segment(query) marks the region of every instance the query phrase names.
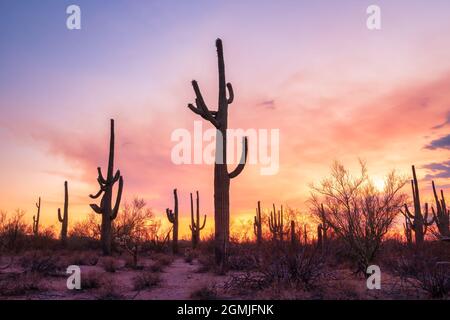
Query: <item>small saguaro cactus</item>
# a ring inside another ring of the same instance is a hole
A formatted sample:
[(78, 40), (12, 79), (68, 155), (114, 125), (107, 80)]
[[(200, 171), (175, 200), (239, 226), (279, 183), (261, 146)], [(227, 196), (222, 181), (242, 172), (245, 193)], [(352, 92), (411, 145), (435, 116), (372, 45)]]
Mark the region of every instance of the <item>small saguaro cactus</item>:
[(403, 224), (404, 232), (407, 244), (410, 245), (412, 244), (412, 228), (410, 220), (405, 216), (405, 223)]
[(254, 218), (254, 232), (256, 239), (256, 240), (258, 247), (262, 244), (262, 222), (261, 211), (260, 202), (259, 200), (257, 206), (256, 210), (256, 214)]
[(433, 218), (438, 228), (439, 233), (442, 238), (450, 237), (450, 210), (447, 209), (443, 191), (442, 189), (440, 193), (441, 195), (441, 199), (438, 198), (434, 181), (432, 181), (432, 185), (436, 206), (436, 210), (432, 207)]
[(291, 220), (290, 231), (290, 236), (291, 246), (294, 247), (297, 245), (298, 241), (297, 242), (297, 237), (295, 227), (295, 221), (293, 220)]
[(276, 211), (275, 204), (273, 204), (273, 211), (271, 211), (270, 215), (269, 224), (269, 228), (272, 234), (273, 238), (273, 240), (278, 240), (283, 241), (283, 238), (286, 233), (284, 232), (283, 211), (283, 206), (281, 206), (281, 210)]
[(422, 211), (422, 207), (421, 207), (419, 190), (417, 177), (416, 175), (415, 166), (412, 166), (413, 178), (411, 181), (412, 192), (413, 196), (414, 210), (414, 214), (411, 213), (409, 209), (407, 204), (404, 204), (404, 211), (401, 211), (410, 224), (414, 232), (415, 238), (415, 243), (418, 245), (422, 244), (428, 227), (432, 225), (434, 218), (432, 221), (428, 221), (429, 212), (427, 203), (425, 203), (423, 214)]
[[(102, 215), (101, 232), (101, 236), (102, 250), (104, 255), (111, 255), (112, 239), (112, 222), (117, 216), (119, 209), (123, 188), (123, 178), (121, 175), (119, 169), (114, 175), (114, 143), (115, 139), (114, 130), (114, 120), (111, 118), (110, 129), (110, 136), (109, 155), (107, 176), (105, 180), (100, 167), (97, 168), (98, 174), (97, 180), (100, 187), (99, 193), (89, 196), (93, 199), (97, 199), (103, 194), (99, 207), (97, 204), (90, 204), (91, 208), (97, 213)], [(112, 199), (113, 187), (116, 182), (118, 182), (118, 188), (117, 195), (114, 207), (112, 205)]]
[(64, 183), (65, 194), (64, 199), (63, 215), (61, 215), (61, 210), (62, 209), (58, 208), (58, 219), (61, 224), (61, 233), (60, 238), (63, 245), (65, 245), (67, 240), (68, 220), (68, 183), (66, 180)]
[(202, 225), (200, 227), (200, 219), (199, 198), (199, 193), (200, 192), (196, 191), (196, 211), (195, 220), (194, 217), (194, 211), (193, 196), (191, 192), (190, 194), (191, 208), (191, 221), (190, 228), (192, 236), (192, 246), (194, 250), (198, 245), (200, 241), (200, 231), (204, 229), (206, 221), (206, 213), (204, 216), (204, 220)]
[(178, 254), (178, 227), (179, 223), (178, 214), (178, 200), (177, 189), (173, 189), (174, 201), (174, 209), (172, 210), (168, 208), (166, 210), (167, 217), (170, 223), (173, 225), (172, 230), (173, 235), (172, 246), (172, 250), (174, 254)]
[(40, 216), (41, 202), (41, 198), (39, 197), (38, 201), (36, 204), (37, 209), (37, 213), (36, 216), (33, 216), (33, 228), (32, 228), (34, 236), (37, 236), (39, 233), (39, 224)]
[(326, 212), (323, 204), (322, 203), (319, 210), (320, 216), (320, 224), (322, 237), (321, 238), (322, 242), (321, 243), (322, 246), (326, 246), (328, 237), (328, 235), (327, 233), (330, 227), (326, 219)]

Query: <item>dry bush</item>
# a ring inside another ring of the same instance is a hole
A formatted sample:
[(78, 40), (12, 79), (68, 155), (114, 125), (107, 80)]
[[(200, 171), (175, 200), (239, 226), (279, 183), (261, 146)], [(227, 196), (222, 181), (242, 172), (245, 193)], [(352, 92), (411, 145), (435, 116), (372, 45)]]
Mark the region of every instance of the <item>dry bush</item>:
[(20, 260), (20, 264), (24, 271), (34, 273), (38, 273), (44, 275), (53, 275), (59, 270), (57, 257), (53, 254), (49, 252), (37, 251), (29, 251), (22, 256)]
[(6, 278), (0, 280), (0, 296), (18, 296), (25, 295), (31, 292), (38, 292), (46, 290), (42, 283), (42, 277), (39, 273), (31, 272), (27, 272), (25, 273), (8, 275)]
[(190, 248), (186, 248), (184, 252), (184, 261), (190, 264), (192, 264), (195, 258), (196, 259), (198, 257), (198, 253), (197, 251)]
[(198, 257), (198, 261), (200, 265), (196, 272), (200, 273), (204, 273), (216, 270), (215, 260), (213, 255), (209, 254), (205, 254)]
[(247, 244), (242, 244), (238, 245), (233, 245), (230, 250), (230, 255), (228, 259), (228, 266), (230, 270), (242, 271), (246, 271), (257, 270), (259, 266), (258, 258), (257, 256), (257, 252), (254, 247)]
[(407, 251), (400, 256), (394, 257), (391, 262), (390, 267), (394, 274), (398, 276), (413, 287), (424, 290), (433, 298), (443, 298), (448, 296), (450, 292), (450, 251), (443, 243), (429, 244), (425, 243), (423, 248), (413, 249)]
[(194, 290), (190, 295), (191, 299), (204, 300), (215, 300), (219, 299), (219, 297), (217, 289), (215, 285), (204, 285)]
[(139, 274), (133, 278), (133, 284), (134, 290), (139, 291), (145, 289), (156, 287), (161, 281), (161, 275), (150, 272), (144, 272)]
[(330, 177), (323, 180), (318, 187), (312, 185), (312, 190), (310, 202), (312, 206), (312, 212), (325, 221), (335, 234), (347, 244), (348, 250), (357, 264), (358, 271), (366, 275), (367, 268), (374, 259), (379, 250), (383, 239), (406, 200), (406, 194), (399, 192), (406, 183), (406, 179), (399, 177), (393, 170), (386, 178), (383, 190), (378, 190), (368, 176), (365, 164), (361, 162), (361, 173), (354, 178), (342, 164), (335, 162), (332, 167)]
[(27, 238), (26, 234), (28, 233), (28, 227), (23, 219), (25, 212), (21, 210), (17, 210), (12, 216), (8, 218), (8, 214), (2, 210), (0, 213), (0, 252), (4, 250), (14, 251), (18, 252), (25, 247)]
[(112, 257), (105, 257), (101, 260), (101, 264), (103, 268), (106, 272), (112, 273), (116, 272), (119, 267), (118, 262)]
[(94, 252), (74, 252), (67, 257), (67, 261), (68, 265), (79, 265), (77, 266), (86, 265), (94, 266), (98, 263), (99, 259), (98, 254)]
[(111, 279), (105, 279), (102, 284), (102, 286), (99, 291), (98, 294), (97, 298), (100, 300), (123, 300), (125, 297), (120, 293), (118, 287), (113, 283), (115, 282)]
[(174, 259), (172, 256), (164, 254), (157, 254), (153, 257), (153, 261), (154, 260), (164, 266), (168, 266), (173, 263)]
[(104, 275), (97, 271), (89, 271), (81, 274), (81, 290), (97, 289), (101, 287), (104, 282)]

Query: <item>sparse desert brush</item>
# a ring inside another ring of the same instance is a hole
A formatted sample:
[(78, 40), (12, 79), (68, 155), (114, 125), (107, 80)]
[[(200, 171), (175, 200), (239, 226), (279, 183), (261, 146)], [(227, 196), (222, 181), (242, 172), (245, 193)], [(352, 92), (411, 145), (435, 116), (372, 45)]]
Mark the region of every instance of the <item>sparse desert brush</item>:
[(55, 274), (58, 270), (58, 261), (57, 257), (49, 252), (37, 251), (30, 251), (25, 253), (20, 260), (20, 264), (26, 272), (34, 272), (39, 273), (45, 275), (51, 275)]
[(133, 284), (134, 290), (138, 291), (141, 290), (155, 287), (156, 286), (161, 282), (161, 278), (160, 274), (156, 273), (148, 272), (144, 272), (137, 275), (133, 278)]
[(198, 253), (197, 251), (190, 248), (186, 248), (184, 254), (184, 258), (185, 262), (192, 264), (193, 260), (197, 258), (198, 257)]
[(19, 274), (13, 274), (6, 277), (0, 280), (0, 296), (18, 296), (27, 294), (31, 292), (37, 292), (46, 290), (45, 286), (42, 285), (42, 275), (38, 273), (34, 272), (27, 272)]
[(118, 262), (112, 257), (105, 257), (101, 260), (101, 264), (104, 270), (107, 272), (113, 273), (116, 272), (119, 266), (118, 267)]
[(157, 272), (162, 272), (164, 269), (164, 265), (158, 261), (154, 262), (150, 267), (150, 269), (151, 271), (156, 273)]
[(119, 292), (119, 288), (117, 287), (112, 279), (104, 279), (106, 280), (102, 283), (102, 287), (99, 290), (97, 298), (100, 300), (120, 300), (124, 299), (124, 296)]
[(78, 266), (84, 265), (88, 265), (93, 266), (97, 264), (99, 260), (98, 255), (94, 252), (86, 251), (88, 252), (75, 252), (71, 254), (67, 257), (67, 263), (70, 265), (80, 265)]
[(97, 289), (101, 287), (104, 282), (104, 275), (97, 271), (90, 271), (86, 272), (82, 272), (81, 277), (81, 290)]
[(214, 256), (210, 254), (205, 254), (207, 255), (201, 255), (198, 257), (198, 261), (200, 264), (200, 266), (197, 270), (198, 273), (204, 273), (212, 271), (216, 270), (215, 269), (215, 265)]
[(258, 269), (259, 265), (258, 258), (251, 252), (241, 251), (241, 252), (234, 254), (230, 255), (228, 265), (231, 270), (241, 271), (248, 270), (254, 270)]
[(215, 285), (204, 285), (200, 287), (193, 290), (190, 296), (192, 299), (203, 300), (216, 300), (219, 298), (218, 291)]
[(171, 265), (174, 260), (174, 258), (172, 256), (164, 254), (158, 254), (154, 256), (153, 259), (154, 260), (160, 263), (161, 265), (166, 266)]
[(448, 296), (450, 292), (450, 265), (449, 261), (442, 261), (438, 255), (434, 255), (432, 250), (428, 250), (422, 249), (422, 250), (405, 254), (394, 261), (392, 268), (394, 273), (407, 283), (416, 288), (424, 290), (433, 298), (444, 298)]

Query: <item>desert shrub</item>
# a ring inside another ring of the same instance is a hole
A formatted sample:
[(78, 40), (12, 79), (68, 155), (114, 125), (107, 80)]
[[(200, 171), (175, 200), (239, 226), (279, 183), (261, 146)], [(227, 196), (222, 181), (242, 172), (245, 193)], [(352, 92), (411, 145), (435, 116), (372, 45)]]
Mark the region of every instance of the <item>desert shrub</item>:
[(106, 280), (102, 283), (102, 287), (99, 290), (97, 298), (100, 300), (120, 300), (124, 299), (124, 297), (119, 291), (117, 287), (112, 280), (113, 279), (104, 279)]
[(302, 287), (307, 290), (312, 289), (323, 273), (324, 264), (322, 256), (320, 255), (315, 247), (303, 247), (295, 251), (285, 248), (280, 247), (277, 251), (273, 251), (269, 254), (265, 255), (258, 271), (263, 275), (266, 283), (285, 284), (289, 284)]
[(34, 272), (27, 272), (25, 273), (8, 275), (6, 278), (0, 280), (0, 296), (18, 296), (27, 294), (31, 292), (37, 292), (45, 290), (45, 288), (42, 284), (42, 275)]
[(157, 272), (162, 272), (164, 269), (164, 265), (158, 261), (154, 263), (150, 266), (150, 269), (151, 271), (156, 273)]
[(192, 264), (193, 260), (197, 258), (198, 254), (198, 252), (197, 251), (190, 248), (187, 248), (184, 253), (184, 261), (188, 263)]
[(106, 272), (112, 273), (116, 272), (118, 268), (118, 264), (116, 260), (112, 257), (106, 257), (101, 260), (101, 264), (103, 268)]
[(96, 271), (90, 271), (81, 274), (81, 290), (97, 289), (101, 287), (104, 282), (104, 278), (102, 274), (100, 272)]
[(215, 300), (219, 298), (217, 289), (215, 285), (204, 285), (194, 290), (189, 296), (193, 299), (202, 300)]
[(87, 265), (94, 266), (98, 263), (99, 259), (98, 255), (94, 252), (75, 252), (71, 254), (70, 254), (67, 259), (67, 263), (70, 265)]
[(411, 252), (395, 259), (392, 263), (391, 267), (394, 273), (404, 281), (408, 283), (412, 286), (426, 291), (432, 298), (443, 298), (449, 295), (450, 291), (450, 261), (442, 261), (440, 257), (426, 250), (415, 252)]
[(17, 210), (14, 214), (8, 218), (7, 212), (1, 211), (0, 214), (0, 251), (6, 250), (11, 251), (17, 252), (21, 250), (25, 247), (26, 243), (28, 228), (23, 219), (25, 212), (21, 210)]
[(139, 274), (133, 278), (133, 284), (134, 290), (138, 291), (141, 290), (155, 287), (156, 286), (161, 282), (161, 275), (150, 272), (144, 272)]
[(212, 271), (214, 271), (216, 267), (215, 264), (214, 256), (209, 254), (205, 254), (198, 257), (198, 261), (200, 265), (200, 266), (197, 270), (198, 273), (204, 273)]
[(241, 251), (241, 252), (233, 254), (229, 255), (228, 266), (231, 270), (241, 271), (248, 270), (256, 270), (258, 267), (258, 259), (253, 253), (246, 251)]
[(45, 275), (51, 275), (55, 274), (58, 270), (58, 264), (57, 257), (48, 252), (38, 251), (28, 251), (20, 260), (20, 264), (26, 272), (37, 273)]
[(172, 256), (164, 254), (158, 254), (154, 256), (153, 259), (154, 260), (158, 262), (162, 265), (164, 266), (168, 266), (173, 263), (174, 259)]

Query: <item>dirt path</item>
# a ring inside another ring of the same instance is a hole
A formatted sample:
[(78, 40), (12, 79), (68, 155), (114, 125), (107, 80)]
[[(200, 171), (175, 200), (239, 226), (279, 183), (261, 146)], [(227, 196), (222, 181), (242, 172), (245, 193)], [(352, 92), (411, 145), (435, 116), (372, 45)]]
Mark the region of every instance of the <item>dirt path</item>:
[(160, 286), (153, 289), (140, 292), (136, 297), (136, 299), (171, 299), (175, 300), (190, 299), (192, 292), (204, 286), (210, 286), (215, 284), (222, 283), (227, 279), (226, 276), (220, 276), (210, 273), (202, 273), (196, 272), (200, 266), (195, 260), (192, 264), (186, 262), (181, 258), (177, 258), (171, 265), (165, 268), (161, 275), (162, 280)]

